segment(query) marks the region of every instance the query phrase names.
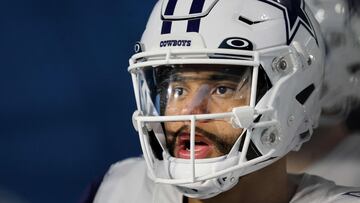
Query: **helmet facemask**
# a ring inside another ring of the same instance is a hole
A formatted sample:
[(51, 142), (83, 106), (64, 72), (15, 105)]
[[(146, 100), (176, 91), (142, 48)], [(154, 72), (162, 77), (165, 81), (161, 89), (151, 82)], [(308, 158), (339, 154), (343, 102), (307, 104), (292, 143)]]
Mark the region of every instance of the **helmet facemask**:
[[(149, 92), (143, 92), (143, 96), (147, 95), (151, 95), (151, 102), (156, 109), (144, 109), (144, 112), (150, 112), (154, 115), (147, 116), (173, 116), (230, 113), (234, 107), (250, 106), (250, 102), (252, 67), (247, 67), (224, 65), (199, 65), (192, 64), (188, 65), (179, 65), (151, 67), (144, 68), (142, 74), (145, 78)], [(200, 120), (195, 122), (195, 159), (212, 158), (222, 156), (229, 153), (232, 147), (244, 130), (233, 124), (230, 118), (217, 118)], [(191, 122), (184, 120), (182, 121), (166, 121), (158, 123), (162, 128), (165, 135), (166, 145), (167, 153), (174, 158), (190, 159), (190, 138)], [(147, 107), (150, 105), (143, 105)]]
[[(261, 167), (273, 158), (273, 150), (269, 149), (264, 155), (258, 150), (251, 139), (252, 130), (259, 128), (268, 129), (261, 140), (271, 145), (279, 141), (278, 135), (274, 136), (274, 132), (280, 133), (276, 121), (265, 115), (273, 113), (272, 109), (255, 109), (255, 105), (260, 99), (271, 87), (271, 83), (257, 60), (257, 52), (239, 51), (243, 56), (246, 52), (253, 61), (241, 59), (227, 59), (228, 64), (219, 64), (225, 60), (210, 58), (208, 64), (185, 64), (179, 65), (180, 63), (158, 65), (150, 59), (138, 63), (155, 63), (151, 66), (140, 66), (132, 65), (129, 69), (132, 73), (138, 100), (138, 110), (134, 115), (134, 121), (139, 133), (145, 158), (150, 170), (150, 175), (155, 181), (164, 183), (175, 184), (180, 187), (187, 196), (191, 196), (191, 190), (184, 191), (187, 187), (194, 189), (200, 184), (207, 180), (217, 185), (217, 192), (203, 194), (196, 189), (195, 197), (207, 198), (219, 193), (219, 189), (224, 190), (231, 187), (238, 182), (237, 178), (230, 178), (246, 174)], [(282, 60), (286, 60), (290, 67), (296, 56), (286, 47), (281, 47), (277, 50), (284, 53)], [(273, 56), (264, 56), (264, 60), (274, 60)], [(255, 163), (261, 163), (250, 169), (245, 169)], [(238, 168), (242, 169), (233, 174)], [(138, 58), (144, 59), (140, 54)], [(222, 179), (223, 183), (218, 181)]]

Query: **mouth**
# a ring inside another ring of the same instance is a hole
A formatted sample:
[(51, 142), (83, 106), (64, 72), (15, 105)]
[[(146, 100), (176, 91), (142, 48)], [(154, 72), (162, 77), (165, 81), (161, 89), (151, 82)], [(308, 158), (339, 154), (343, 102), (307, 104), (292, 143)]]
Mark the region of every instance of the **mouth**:
[[(194, 151), (195, 159), (200, 159), (209, 158), (211, 153), (214, 146), (210, 140), (203, 136), (196, 133), (195, 138), (195, 142)], [(190, 159), (191, 154), (190, 145), (190, 134), (188, 133), (184, 133), (180, 134), (176, 143), (175, 149), (175, 153), (174, 153), (177, 158)]]

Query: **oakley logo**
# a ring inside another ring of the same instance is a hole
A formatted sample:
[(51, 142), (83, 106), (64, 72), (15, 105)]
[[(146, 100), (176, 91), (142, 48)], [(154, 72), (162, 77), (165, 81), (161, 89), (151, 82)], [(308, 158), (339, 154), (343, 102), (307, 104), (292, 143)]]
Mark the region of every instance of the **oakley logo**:
[(226, 41), (227, 45), (228, 45), (235, 48), (244, 48), (249, 46), (249, 42), (243, 39), (236, 38), (234, 39), (229, 39)]
[(219, 48), (231, 49), (246, 50), (252, 50), (253, 48), (253, 47), (252, 43), (248, 40), (243, 38), (236, 37), (232, 37), (224, 40), (223, 41), (220, 45)]
[(183, 47), (187, 47), (191, 46), (191, 40), (165, 40), (160, 42), (160, 47), (177, 47), (175, 46)]

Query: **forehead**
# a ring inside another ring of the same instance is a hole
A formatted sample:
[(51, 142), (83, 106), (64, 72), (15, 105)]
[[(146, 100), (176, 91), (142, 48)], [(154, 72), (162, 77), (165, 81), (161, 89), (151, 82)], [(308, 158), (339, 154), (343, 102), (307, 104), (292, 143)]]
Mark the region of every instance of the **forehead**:
[(219, 81), (229, 80), (232, 81), (238, 81), (244, 77), (245, 75), (249, 75), (251, 68), (243, 66), (219, 65), (212, 65), (208, 64), (204, 65), (187, 65), (165, 66), (159, 67), (157, 71), (160, 79), (161, 77), (163, 82), (165, 80), (170, 81), (179, 81), (196, 80)]

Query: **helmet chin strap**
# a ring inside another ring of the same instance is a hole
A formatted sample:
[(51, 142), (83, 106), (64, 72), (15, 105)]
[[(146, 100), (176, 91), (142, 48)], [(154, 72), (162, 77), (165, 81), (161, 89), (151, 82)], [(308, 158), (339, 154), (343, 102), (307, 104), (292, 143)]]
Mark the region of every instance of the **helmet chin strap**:
[[(175, 187), (183, 194), (188, 197), (200, 199), (205, 199), (210, 198), (230, 189), (235, 186), (238, 182), (238, 176), (234, 176), (234, 172), (230, 172), (218, 177), (203, 181), (178, 185)], [(224, 160), (224, 165), (233, 165), (229, 162), (237, 162), (236, 156), (235, 158), (234, 156), (232, 160)], [(210, 170), (217, 171), (222, 169), (217, 167), (220, 167), (226, 168), (226, 166), (221, 166), (215, 167), (210, 165), (208, 166), (212, 169)]]
[[(206, 180), (208, 181), (194, 183), (181, 186), (176, 186), (176, 187), (180, 192), (186, 196), (191, 198), (202, 199), (207, 199), (215, 196), (234, 187), (238, 182), (239, 181), (234, 181), (229, 184), (221, 184), (221, 182), (220, 178), (215, 178), (217, 179)], [(229, 178), (231, 173), (230, 172), (228, 176), (223, 176), (224, 179)]]

